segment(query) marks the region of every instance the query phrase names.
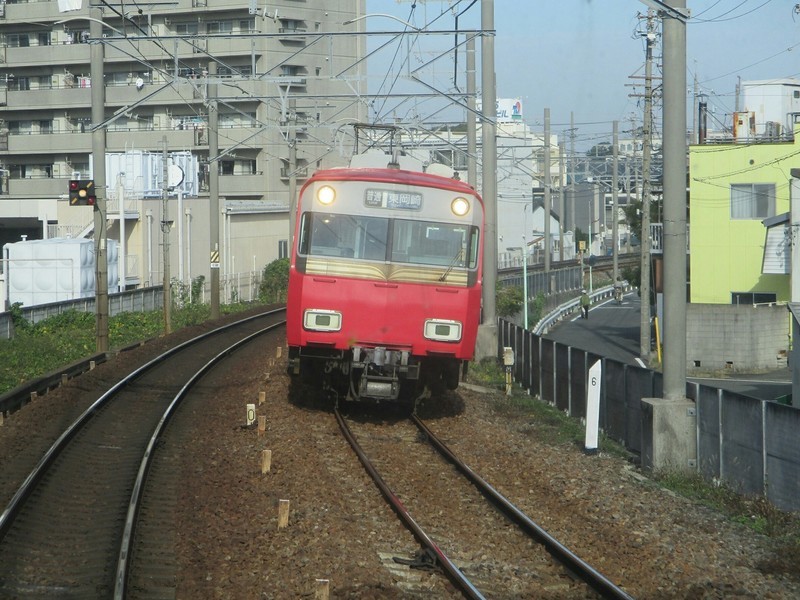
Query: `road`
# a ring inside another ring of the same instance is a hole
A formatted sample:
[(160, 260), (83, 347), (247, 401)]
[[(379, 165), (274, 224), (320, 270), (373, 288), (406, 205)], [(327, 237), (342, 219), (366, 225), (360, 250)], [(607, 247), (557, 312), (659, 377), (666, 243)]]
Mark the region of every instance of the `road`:
[[(558, 342), (582, 349), (626, 364), (644, 366), (639, 360), (640, 300), (635, 291), (624, 296), (623, 302), (619, 305), (612, 299), (593, 306), (590, 311), (588, 320), (583, 320), (577, 312), (572, 319), (562, 321), (545, 336)], [(739, 393), (757, 398), (771, 401), (791, 393), (791, 372), (788, 368), (768, 373), (754, 374), (738, 374), (734, 377), (716, 378), (687, 377), (690, 381)]]

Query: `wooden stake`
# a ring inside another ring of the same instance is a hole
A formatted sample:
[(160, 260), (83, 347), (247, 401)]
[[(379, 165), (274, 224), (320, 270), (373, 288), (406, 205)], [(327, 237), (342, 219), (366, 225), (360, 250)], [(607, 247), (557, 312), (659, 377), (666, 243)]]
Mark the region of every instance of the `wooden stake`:
[(64, 373), (62, 373), (61, 378), (61, 384), (64, 385), (68, 382), (69, 378), (68, 374)]
[(316, 579), (315, 600), (328, 600), (329, 596), (330, 588), (330, 583), (328, 579)]
[(38, 395), (39, 394), (35, 391), (34, 391), (30, 393), (30, 400), (33, 401), (37, 399)]
[(0, 412), (0, 425), (1, 427), (4, 423), (4, 414), (1, 410)]
[(91, 360), (89, 364), (90, 371), (95, 369), (96, 365), (96, 361), (92, 360)]
[(270, 372), (267, 372), (266, 375), (266, 381), (269, 381), (270, 379)]
[(258, 404), (261, 405), (265, 402), (266, 396), (266, 392), (264, 391), (260, 391), (259, 394), (259, 400)]
[(266, 428), (266, 415), (259, 415), (258, 418), (258, 434), (262, 436), (265, 432)]
[(282, 347), (280, 346), (278, 347), (277, 348), (276, 356), (279, 360), (281, 358), (282, 354)]
[(289, 509), (290, 501), (285, 499), (279, 500), (278, 524), (278, 528), (281, 529), (288, 527), (289, 515)]
[(261, 470), (262, 474), (268, 473), (271, 469), (271, 450), (266, 449), (262, 451), (261, 460)]

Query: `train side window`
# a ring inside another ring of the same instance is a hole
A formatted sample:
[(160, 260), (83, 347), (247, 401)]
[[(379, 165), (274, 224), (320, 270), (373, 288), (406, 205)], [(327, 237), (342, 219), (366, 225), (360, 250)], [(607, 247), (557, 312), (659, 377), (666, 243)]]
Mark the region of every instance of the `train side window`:
[(479, 229), (476, 227), (471, 227), (470, 233), (468, 262), (467, 263), (470, 269), (473, 269), (477, 267), (479, 243)]
[(310, 236), (310, 229), (311, 217), (310, 213), (304, 213), (301, 218), (301, 222), (299, 234), (298, 251), (301, 254), (309, 254)]

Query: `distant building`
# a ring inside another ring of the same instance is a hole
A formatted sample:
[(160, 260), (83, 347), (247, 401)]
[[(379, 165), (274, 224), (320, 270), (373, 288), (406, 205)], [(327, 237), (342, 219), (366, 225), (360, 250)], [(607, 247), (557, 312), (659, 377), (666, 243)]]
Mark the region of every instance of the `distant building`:
[[(92, 156), (92, 126), (101, 125), (107, 129), (108, 237), (124, 239), (120, 279), (124, 288), (162, 282), (161, 222), (171, 225), (171, 274), (187, 282), (198, 275), (209, 279), (209, 174), (219, 170), (221, 275), (224, 279), (255, 270), (288, 253), (290, 197), (312, 168), (345, 165), (351, 148), (339, 154), (341, 139), (329, 124), (359, 121), (362, 109), (353, 99), (353, 87), (362, 92), (364, 37), (323, 34), (363, 31), (365, 20), (342, 24), (365, 14), (366, 1), (277, 0), (266, 5), (228, 0), (186, 0), (146, 7), (146, 12), (102, 10), (102, 40), (91, 40), (88, 0), (80, 10), (59, 14), (57, 2), (2, 1), (2, 73), (0, 77), (0, 245), (26, 235), (30, 238), (93, 235), (93, 209), (69, 206), (65, 198), (70, 178), (93, 178), (93, 165), (102, 158)], [(104, 53), (105, 123), (92, 123), (90, 50), (102, 41)], [(181, 207), (176, 189), (165, 216), (159, 196), (163, 185), (163, 153), (165, 137), (172, 164), (184, 153)], [(218, 83), (218, 156), (209, 156), (209, 82)], [(212, 61), (217, 63), (218, 79), (206, 78)]]

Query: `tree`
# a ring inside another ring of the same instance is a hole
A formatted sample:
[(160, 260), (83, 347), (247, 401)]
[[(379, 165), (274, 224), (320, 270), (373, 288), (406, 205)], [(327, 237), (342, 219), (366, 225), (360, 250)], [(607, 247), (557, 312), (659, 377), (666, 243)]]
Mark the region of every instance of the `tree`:
[(585, 155), (595, 157), (609, 156), (613, 155), (613, 145), (608, 142), (601, 142), (590, 149)]
[(516, 286), (502, 286), (498, 283), (496, 290), (496, 312), (499, 317), (512, 317), (519, 313), (522, 308), (524, 303), (523, 292), (521, 288)]
[(285, 302), (288, 290), (289, 270), (289, 266), (290, 262), (288, 258), (275, 260), (264, 268), (262, 280), (259, 286), (258, 295), (259, 301), (266, 303)]

